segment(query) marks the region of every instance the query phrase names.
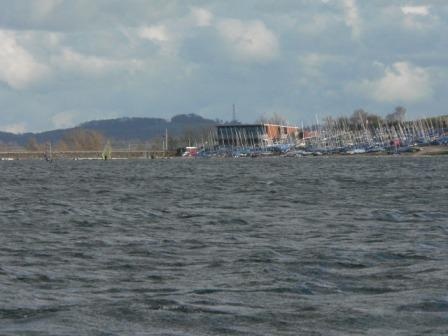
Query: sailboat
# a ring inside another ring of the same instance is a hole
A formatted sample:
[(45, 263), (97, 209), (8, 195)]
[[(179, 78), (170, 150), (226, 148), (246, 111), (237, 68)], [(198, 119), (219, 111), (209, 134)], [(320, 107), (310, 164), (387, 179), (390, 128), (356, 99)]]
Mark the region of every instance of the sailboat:
[(105, 146), (102, 152), (102, 159), (104, 160), (108, 160), (112, 159), (112, 149), (109, 141), (108, 141)]
[(44, 157), (45, 161), (52, 163), (51, 162), (53, 161), (52, 146), (50, 141), (47, 145), (46, 152), (45, 150)]

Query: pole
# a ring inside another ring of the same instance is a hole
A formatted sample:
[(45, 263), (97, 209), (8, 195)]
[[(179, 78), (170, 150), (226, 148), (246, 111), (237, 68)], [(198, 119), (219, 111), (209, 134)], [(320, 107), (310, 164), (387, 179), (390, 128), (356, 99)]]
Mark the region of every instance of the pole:
[(166, 127), (165, 138), (165, 155), (166, 157), (166, 153), (168, 150), (168, 131)]

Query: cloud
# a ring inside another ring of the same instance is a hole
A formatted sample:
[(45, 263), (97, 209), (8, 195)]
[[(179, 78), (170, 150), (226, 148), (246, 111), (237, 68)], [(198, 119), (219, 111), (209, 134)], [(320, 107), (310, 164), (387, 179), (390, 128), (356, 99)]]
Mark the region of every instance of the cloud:
[(430, 8), (429, 6), (404, 6), (400, 8), (403, 15), (403, 24), (405, 28), (416, 30), (422, 30), (427, 29), (432, 27), (436, 24), (438, 20), (437, 16), (431, 15)]
[(69, 48), (64, 48), (59, 56), (53, 59), (53, 62), (61, 69), (67, 71), (74, 71), (78, 72), (81, 71), (87, 74), (101, 75), (110, 72), (120, 70), (126, 70), (133, 72), (142, 66), (142, 62), (135, 59), (117, 60), (101, 57), (89, 55), (81, 54)]
[[(424, 1), (301, 0), (267, 1), (171, 0), (167, 1), (69, 0), (0, 0), (4, 5), (0, 11), (0, 125), (26, 124), (30, 131), (53, 128), (53, 117), (64, 111), (76, 111), (75, 122), (105, 118), (111, 110), (118, 116), (141, 116), (169, 118), (178, 113), (198, 113), (206, 110), (209, 117), (227, 119), (230, 101), (236, 103), (243, 121), (251, 122), (268, 106), (274, 106), (291, 120), (304, 118), (299, 113), (342, 115), (360, 107), (380, 112), (389, 109), (392, 100), (419, 101), (408, 105), (409, 113), (415, 115), (428, 111), (433, 114), (444, 113), (448, 102), (448, 74), (447, 47), (444, 37), (448, 34), (447, 5), (440, 0)], [(56, 116), (55, 123), (69, 125), (69, 120)], [(347, 91), (348, 83), (355, 83), (357, 87)], [(374, 60), (386, 65), (371, 66)]]
[(267, 62), (272, 60), (279, 54), (279, 47), (277, 38), (275, 34), (265, 26), (263, 22), (258, 20), (246, 22), (234, 19), (226, 19), (219, 22), (217, 28), (219, 33), (226, 43), (230, 55), (240, 60), (246, 61)]
[(75, 125), (74, 118), (75, 118), (77, 114), (76, 112), (66, 111), (67, 112), (63, 112), (53, 115), (51, 119), (52, 123), (55, 128), (67, 128), (72, 127)]
[(165, 26), (163, 25), (156, 25), (152, 26), (147, 26), (141, 27), (138, 33), (139, 37), (156, 43), (165, 42), (169, 41), (171, 39), (167, 30)]
[(332, 77), (331, 70), (337, 66), (342, 68), (344, 65), (345, 58), (340, 56), (329, 53), (322, 53), (311, 52), (300, 54), (297, 60), (297, 66), (295, 72), (295, 82), (299, 87), (299, 91), (304, 92), (303, 90), (310, 90), (315, 92), (319, 91), (322, 96), (324, 95), (327, 90), (332, 88)]
[(365, 94), (376, 101), (383, 102), (416, 102), (425, 100), (431, 96), (433, 91), (432, 88), (430, 75), (427, 70), (420, 67), (414, 66), (406, 62), (398, 62), (389, 67), (385, 68), (383, 76), (379, 79), (370, 81), (370, 80), (363, 81), (361, 87)]
[(157, 25), (145, 26), (138, 28), (137, 34), (140, 39), (147, 40), (153, 43), (159, 47), (159, 51), (161, 55), (168, 56), (176, 56), (178, 52), (180, 41), (182, 37), (182, 30), (179, 29), (179, 27), (173, 27), (173, 29), (168, 29), (167, 25), (163, 24), (159, 24)]
[(344, 9), (344, 13), (345, 17), (344, 17), (346, 25), (351, 28), (352, 32), (352, 36), (354, 39), (358, 39), (360, 37), (361, 33), (361, 26), (362, 22), (359, 13), (358, 7), (356, 1), (357, 0), (344, 0), (343, 3)]
[(341, 60), (341, 57), (337, 55), (322, 53), (306, 53), (302, 55), (301, 55), (299, 59), (300, 63), (307, 67), (315, 68), (319, 68), (325, 64), (328, 63), (332, 63), (337, 62)]
[(60, 59), (62, 64), (67, 67), (71, 67), (75, 69), (85, 71), (91, 73), (100, 73), (105, 71), (113, 66), (113, 62), (107, 59), (102, 58), (95, 56), (84, 55), (74, 51), (66, 47), (62, 52), (61, 58)]
[(319, 35), (327, 32), (332, 23), (333, 18), (327, 15), (317, 14), (310, 17), (308, 16), (303, 18), (301, 23), (297, 28), (299, 32), (309, 35)]
[(211, 25), (213, 18), (213, 14), (209, 11), (207, 9), (195, 7), (191, 9), (191, 13), (194, 19), (195, 23), (198, 27), (206, 27)]
[(11, 88), (18, 89), (23, 89), (32, 83), (37, 81), (43, 77), (48, 72), (48, 68), (44, 65), (36, 61), (33, 56), (24, 48), (18, 44), (15, 33), (8, 31), (0, 30), (0, 43), (2, 47), (0, 49), (0, 80), (8, 84)]
[(34, 0), (32, 3), (34, 16), (35, 15), (38, 19), (43, 19), (53, 12), (55, 8), (61, 4), (62, 0)]
[(6, 132), (18, 134), (22, 134), (26, 132), (26, 127), (25, 123), (13, 123), (15, 124), (11, 124), (3, 126), (2, 125), (1, 131)]
[(426, 16), (430, 14), (430, 11), (428, 6), (404, 6), (400, 8), (404, 15), (407, 15)]

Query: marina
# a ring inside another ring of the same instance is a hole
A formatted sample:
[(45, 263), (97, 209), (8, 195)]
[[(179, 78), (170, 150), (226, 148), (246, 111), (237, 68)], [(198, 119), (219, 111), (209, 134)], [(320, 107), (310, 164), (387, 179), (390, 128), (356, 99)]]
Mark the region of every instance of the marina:
[(0, 160), (10, 160), (41, 159), (49, 161), (56, 159), (70, 159), (77, 160), (146, 159), (168, 158), (179, 156), (186, 158), (208, 158), (212, 157), (229, 158), (281, 156), (292, 157), (299, 157), (329, 155), (439, 155), (448, 154), (448, 116), (411, 121), (395, 122), (372, 125), (366, 120), (355, 125), (339, 121), (329, 120), (322, 124), (305, 127), (264, 123), (254, 124), (234, 124), (218, 125), (205, 136), (191, 140), (189, 146), (172, 149), (168, 149), (168, 135), (166, 134), (163, 150), (133, 149), (130, 144), (127, 148), (114, 146), (112, 141), (107, 141), (102, 150), (54, 150), (49, 142), (44, 149), (36, 151), (30, 151), (22, 149), (0, 152)]
[[(292, 157), (296, 156), (321, 155), (350, 155), (369, 154), (380, 155), (391, 154), (395, 155), (406, 154), (415, 154), (419, 152), (435, 154), (445, 154), (448, 150), (448, 117), (440, 117), (439, 118), (423, 119), (412, 121), (396, 121), (385, 123), (369, 124), (367, 119), (354, 124), (339, 120), (327, 119), (325, 123), (302, 128), (284, 125), (264, 124), (249, 125), (239, 124), (217, 126), (216, 133), (210, 137), (208, 144), (198, 144), (195, 156), (200, 157), (218, 156), (223, 157), (253, 157), (279, 155)], [(432, 149), (428, 151), (424, 150), (430, 147)]]

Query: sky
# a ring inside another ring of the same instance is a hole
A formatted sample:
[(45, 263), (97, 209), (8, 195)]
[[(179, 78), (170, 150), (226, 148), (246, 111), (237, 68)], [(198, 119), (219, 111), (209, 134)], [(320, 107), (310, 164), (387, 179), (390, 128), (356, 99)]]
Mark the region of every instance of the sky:
[(152, 0), (0, 0), (0, 130), (18, 133), (71, 127), (87, 120), (123, 117), (160, 117), (168, 119), (177, 114), (195, 113), (207, 118), (230, 120), (234, 103), (238, 121), (249, 122), (278, 113), (293, 124), (308, 123), (330, 116), (349, 115), (358, 108), (381, 115), (391, 113), (397, 105), (406, 107), (409, 119), (425, 116), (447, 114), (448, 98), (448, 0), (411, 1), (395, 0)]

